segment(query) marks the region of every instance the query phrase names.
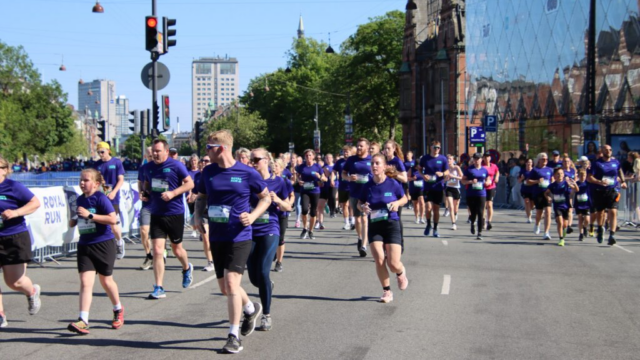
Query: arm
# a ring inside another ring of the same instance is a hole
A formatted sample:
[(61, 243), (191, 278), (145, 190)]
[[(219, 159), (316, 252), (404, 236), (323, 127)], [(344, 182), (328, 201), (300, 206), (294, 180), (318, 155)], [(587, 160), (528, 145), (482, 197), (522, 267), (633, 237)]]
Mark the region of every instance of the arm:
[(282, 211), (292, 211), (292, 209), (291, 204), (287, 201), (279, 198), (277, 194), (275, 192), (271, 191), (269, 194), (272, 202), (276, 204)]
[[(117, 221), (117, 217), (114, 211), (107, 215), (93, 214), (92, 220), (96, 223), (107, 225), (112, 225), (110, 226), (116, 225)], [(80, 206), (79, 206), (77, 210), (78, 216), (87, 219), (91, 213), (86, 209)], [(73, 225), (74, 227), (76, 222), (75, 220)], [(70, 223), (71, 226), (71, 220)]]
[(40, 203), (39, 199), (35, 196), (33, 196), (30, 201), (23, 206), (15, 210), (5, 210), (2, 214), (2, 218), (5, 220), (9, 220), (14, 218), (28, 215), (33, 213), (40, 207)]
[(194, 216), (194, 224), (201, 233), (205, 233), (203, 225), (203, 215), (205, 211), (207, 202), (206, 194), (200, 192), (197, 197), (195, 201)]
[(110, 200), (113, 200), (121, 188), (124, 182), (124, 175), (118, 175), (116, 184), (115, 185), (112, 190), (109, 194), (108, 196)]
[(161, 198), (165, 201), (169, 201), (177, 196), (181, 195), (193, 189), (194, 185), (193, 181), (190, 176), (187, 176), (187, 177), (183, 179), (183, 184), (179, 187), (171, 191), (169, 191), (162, 193)]
[(499, 181), (500, 177), (500, 172), (498, 171), (497, 170), (494, 177), (494, 181), (493, 181), (496, 185)]
[(397, 180), (403, 183), (407, 183), (408, 181), (408, 176), (406, 171), (402, 172), (397, 174), (396, 180)]
[(249, 226), (260, 216), (267, 210), (271, 203), (271, 199), (267, 188), (264, 188), (262, 192), (258, 196), (259, 200), (257, 205), (251, 213), (245, 213), (240, 214), (240, 220), (244, 227)]

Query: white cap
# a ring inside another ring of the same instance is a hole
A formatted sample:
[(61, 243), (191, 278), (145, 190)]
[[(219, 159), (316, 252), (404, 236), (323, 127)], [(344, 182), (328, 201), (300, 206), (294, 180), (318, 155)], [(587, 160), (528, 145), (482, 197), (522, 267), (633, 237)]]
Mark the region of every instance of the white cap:
[(588, 158), (585, 156), (581, 156), (578, 160), (579, 161), (584, 161), (582, 162), (587, 161), (588, 161)]

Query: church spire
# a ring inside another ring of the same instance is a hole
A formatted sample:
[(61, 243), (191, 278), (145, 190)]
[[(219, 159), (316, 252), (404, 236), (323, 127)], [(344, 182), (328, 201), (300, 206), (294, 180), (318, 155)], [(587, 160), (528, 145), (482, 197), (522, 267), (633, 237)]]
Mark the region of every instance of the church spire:
[(298, 31), (297, 30), (298, 38), (299, 39), (304, 38), (304, 28), (302, 16), (300, 15)]

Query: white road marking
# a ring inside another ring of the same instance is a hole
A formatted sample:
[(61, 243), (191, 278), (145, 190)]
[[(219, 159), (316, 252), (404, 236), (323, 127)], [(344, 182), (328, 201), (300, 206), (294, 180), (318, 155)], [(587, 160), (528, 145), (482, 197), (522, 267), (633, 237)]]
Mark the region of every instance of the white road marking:
[(617, 244), (613, 245), (613, 246), (618, 248), (629, 253), (634, 253), (634, 252), (623, 247)]
[(442, 242), (444, 246), (448, 246), (448, 241), (446, 240), (442, 240)]
[(441, 295), (449, 295), (450, 289), (451, 279), (451, 275), (444, 275), (443, 284), (442, 288)]
[(189, 287), (189, 289), (194, 289), (212, 281), (216, 280), (216, 275), (214, 275), (210, 277), (205, 279)]

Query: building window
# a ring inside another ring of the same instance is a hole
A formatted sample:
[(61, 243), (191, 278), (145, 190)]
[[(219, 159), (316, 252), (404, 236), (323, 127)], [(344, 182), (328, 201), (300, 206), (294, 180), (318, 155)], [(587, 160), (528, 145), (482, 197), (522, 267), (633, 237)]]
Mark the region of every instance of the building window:
[(204, 63), (197, 63), (196, 66), (196, 74), (211, 74), (211, 72), (212, 64)]

